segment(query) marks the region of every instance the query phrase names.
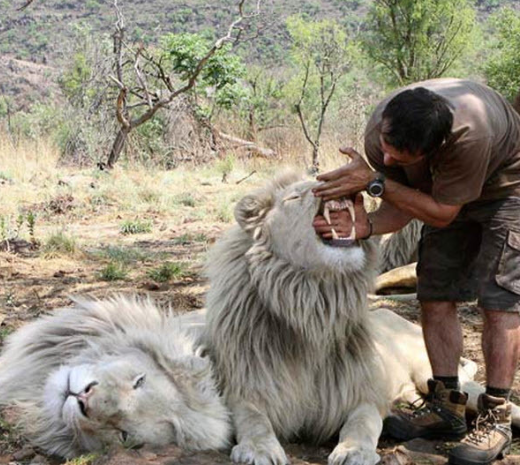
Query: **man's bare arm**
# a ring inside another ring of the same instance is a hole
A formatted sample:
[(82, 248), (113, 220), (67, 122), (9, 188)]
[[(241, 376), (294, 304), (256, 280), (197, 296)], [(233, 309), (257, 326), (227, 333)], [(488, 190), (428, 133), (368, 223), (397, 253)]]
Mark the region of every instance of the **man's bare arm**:
[(447, 226), (455, 219), (463, 205), (449, 205), (440, 203), (435, 200), (429, 195), (403, 185), (391, 180), (387, 180), (385, 184), (385, 191), (382, 197), (384, 201), (390, 204), (406, 214), (418, 219), (429, 225), (441, 228)]
[(379, 209), (367, 215), (372, 224), (372, 235), (381, 235), (397, 231), (403, 228), (413, 218), (384, 200)]
[[(420, 220), (427, 224), (437, 227), (444, 227), (450, 224), (460, 211), (462, 205), (449, 205), (440, 203), (435, 200), (431, 196), (388, 179), (385, 185), (385, 191), (382, 198), (397, 209), (412, 217)], [(369, 182), (375, 179), (377, 175), (368, 165), (364, 159), (353, 148), (341, 149), (351, 157), (352, 162), (328, 173), (318, 176), (318, 180), (324, 181), (322, 185), (314, 189), (315, 195), (322, 197), (325, 201), (346, 196), (351, 196), (365, 189)], [(383, 221), (376, 219), (378, 228), (382, 229)], [(376, 234), (381, 233), (376, 228)]]

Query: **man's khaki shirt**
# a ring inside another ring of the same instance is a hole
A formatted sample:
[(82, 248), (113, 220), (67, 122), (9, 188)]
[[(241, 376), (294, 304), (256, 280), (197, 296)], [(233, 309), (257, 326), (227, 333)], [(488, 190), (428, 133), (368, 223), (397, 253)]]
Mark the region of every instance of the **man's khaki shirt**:
[[(451, 205), (461, 205), (477, 200), (498, 199), (511, 196), (520, 196), (520, 116), (506, 100), (496, 92), (488, 87), (468, 80), (452, 79), (435, 79), (417, 83), (394, 92), (378, 105), (368, 123), (365, 134), (365, 151), (369, 161), (373, 168), (400, 183), (429, 194), (438, 202)], [(416, 164), (403, 167), (386, 167), (383, 163), (383, 155), (379, 139), (381, 128), (382, 113), (386, 105), (395, 95), (403, 90), (415, 87), (424, 87), (446, 98), (451, 103), (454, 119), (451, 134), (436, 153)]]

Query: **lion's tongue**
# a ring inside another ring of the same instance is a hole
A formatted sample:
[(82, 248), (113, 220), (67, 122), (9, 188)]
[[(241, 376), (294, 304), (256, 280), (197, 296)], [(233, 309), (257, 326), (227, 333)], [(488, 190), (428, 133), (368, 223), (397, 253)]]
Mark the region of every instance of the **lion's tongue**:
[[(325, 202), (324, 207), (323, 215), (325, 219), (329, 225), (331, 224), (330, 215), (330, 211), (348, 210), (350, 214), (352, 221), (352, 228), (350, 234), (347, 238), (344, 238), (344, 240), (355, 240), (356, 236), (355, 225), (355, 212), (353, 202), (349, 199), (343, 199), (339, 200), (333, 200)], [(331, 227), (332, 237), (334, 241), (340, 239), (336, 231)]]

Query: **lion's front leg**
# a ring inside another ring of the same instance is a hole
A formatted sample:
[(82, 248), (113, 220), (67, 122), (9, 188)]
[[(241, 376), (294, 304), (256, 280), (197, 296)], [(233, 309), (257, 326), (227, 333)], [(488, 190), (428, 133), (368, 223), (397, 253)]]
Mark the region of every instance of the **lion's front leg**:
[(328, 459), (328, 465), (375, 465), (379, 460), (379, 456), (376, 452), (377, 443), (382, 430), (382, 419), (378, 410), (375, 406), (368, 404), (362, 404), (356, 408), (353, 409), (340, 431), (339, 443), (330, 455)]
[(271, 424), (265, 413), (261, 412), (257, 407), (250, 403), (242, 402), (231, 403), (237, 439), (237, 444), (232, 450), (231, 457), (233, 461), (243, 463), (255, 465), (285, 465), (289, 463), (285, 453), (274, 432)]

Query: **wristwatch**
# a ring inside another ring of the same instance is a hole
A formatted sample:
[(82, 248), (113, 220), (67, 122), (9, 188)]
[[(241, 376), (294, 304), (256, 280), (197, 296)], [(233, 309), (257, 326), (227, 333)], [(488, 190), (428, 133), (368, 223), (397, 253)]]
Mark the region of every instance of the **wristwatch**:
[(380, 197), (383, 195), (385, 188), (385, 181), (386, 177), (383, 173), (376, 172), (376, 178), (371, 181), (367, 184), (366, 190), (368, 194), (372, 197)]

